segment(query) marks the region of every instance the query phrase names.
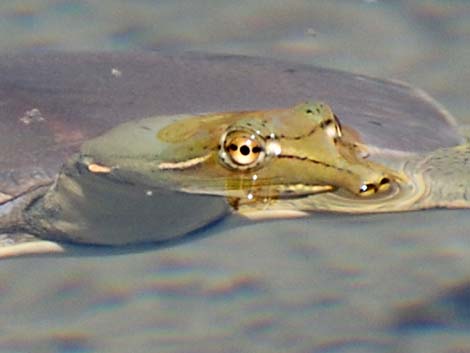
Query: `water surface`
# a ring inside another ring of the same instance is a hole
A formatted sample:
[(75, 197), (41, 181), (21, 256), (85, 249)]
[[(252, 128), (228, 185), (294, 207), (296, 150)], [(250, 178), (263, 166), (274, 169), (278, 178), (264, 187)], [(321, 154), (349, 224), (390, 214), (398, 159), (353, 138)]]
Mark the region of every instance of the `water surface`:
[[(434, 211), (359, 217), (318, 214), (306, 219), (275, 221), (241, 225), (229, 219), (194, 234), (188, 241), (143, 252), (106, 256), (89, 254), (81, 257), (16, 259), (2, 262), (0, 269), (0, 352), (11, 352), (390, 352), (462, 352), (470, 350), (468, 306), (469, 266), (468, 211)], [(429, 91), (462, 121), (468, 121), (469, 63), (470, 5), (464, 1), (346, 1), (273, 3), (269, 1), (242, 2), (184, 1), (35, 1), (7, 1), (0, 5), (0, 51), (59, 49), (64, 50), (192, 50), (249, 54), (323, 65), (363, 73), (406, 80)]]

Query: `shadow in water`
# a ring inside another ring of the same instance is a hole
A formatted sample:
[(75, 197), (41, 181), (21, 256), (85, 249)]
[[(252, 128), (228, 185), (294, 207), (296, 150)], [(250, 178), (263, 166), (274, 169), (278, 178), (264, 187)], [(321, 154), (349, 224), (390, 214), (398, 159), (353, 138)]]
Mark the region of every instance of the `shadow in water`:
[(60, 243), (65, 252), (54, 253), (34, 254), (25, 255), (17, 257), (11, 259), (20, 259), (26, 257), (63, 257), (78, 256), (82, 257), (111, 256), (124, 255), (132, 253), (141, 253), (151, 251), (156, 251), (180, 245), (189, 242), (196, 241), (203, 238), (214, 236), (226, 230), (247, 224), (253, 221), (235, 214), (234, 214), (228, 217), (224, 217), (213, 222), (201, 228), (177, 238), (154, 242), (147, 242), (134, 245), (120, 246), (93, 245), (85, 244), (77, 244), (68, 242)]
[(392, 323), (392, 329), (400, 334), (412, 334), (417, 332), (441, 330), (446, 331), (451, 329), (464, 330), (470, 329), (470, 281), (453, 287), (448, 288), (435, 297), (427, 301), (420, 303), (411, 304), (401, 308), (396, 320)]

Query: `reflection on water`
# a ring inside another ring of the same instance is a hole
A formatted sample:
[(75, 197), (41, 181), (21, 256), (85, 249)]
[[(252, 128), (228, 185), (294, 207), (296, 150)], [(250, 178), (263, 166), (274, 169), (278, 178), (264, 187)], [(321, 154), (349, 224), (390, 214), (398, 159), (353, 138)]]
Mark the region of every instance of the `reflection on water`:
[[(4, 261), (0, 266), (0, 302), (1, 322), (0, 351), (5, 352), (285, 352), (462, 352), (470, 350), (468, 336), (468, 288), (470, 249), (466, 211), (435, 211), (356, 217), (318, 214), (306, 219), (277, 221), (240, 225), (228, 220), (195, 234), (197, 239), (152, 251), (110, 256), (95, 255), (70, 258), (35, 258)], [(139, 1), (28, 1), (4, 1), (0, 6), (0, 48), (4, 51), (27, 48), (80, 49), (187, 49), (254, 54), (320, 64), (378, 75), (405, 79), (428, 89), (462, 119), (466, 117), (469, 82), (461, 73), (468, 69), (469, 5), (464, 1), (445, 2), (433, 1), (332, 1), (309, 5), (302, 1), (275, 4), (267, 1), (230, 3), (217, 5), (210, 1), (163, 2)]]

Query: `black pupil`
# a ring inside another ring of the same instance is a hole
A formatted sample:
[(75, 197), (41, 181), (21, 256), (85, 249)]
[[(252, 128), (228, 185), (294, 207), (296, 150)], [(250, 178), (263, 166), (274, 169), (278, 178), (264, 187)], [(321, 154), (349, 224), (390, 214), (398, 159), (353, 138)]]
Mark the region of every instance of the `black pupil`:
[(263, 149), (259, 146), (253, 146), (251, 149), (249, 144), (243, 144), (240, 146), (234, 142), (235, 143), (230, 143), (226, 149), (234, 152), (238, 150), (241, 155), (245, 156), (249, 156), (251, 154), (249, 153), (257, 154), (261, 153)]
[(246, 145), (244, 145), (240, 147), (240, 153), (245, 156), (247, 156), (250, 152), (250, 148)]

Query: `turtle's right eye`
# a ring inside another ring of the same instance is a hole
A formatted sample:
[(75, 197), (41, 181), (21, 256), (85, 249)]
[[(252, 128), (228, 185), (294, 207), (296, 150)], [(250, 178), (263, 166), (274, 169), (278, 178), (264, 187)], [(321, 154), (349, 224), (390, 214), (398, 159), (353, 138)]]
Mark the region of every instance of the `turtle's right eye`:
[(319, 125), (322, 130), (330, 137), (334, 139), (342, 138), (342, 131), (341, 124), (337, 116), (333, 112), (331, 108), (327, 104), (319, 102), (321, 103), (306, 103), (298, 105), (295, 109), (299, 110), (308, 116), (315, 125)]
[(253, 168), (262, 163), (265, 157), (265, 141), (261, 136), (253, 132), (241, 130), (234, 130), (226, 133), (221, 140), (221, 145), (219, 153), (222, 162), (227, 166), (234, 169), (245, 170)]

